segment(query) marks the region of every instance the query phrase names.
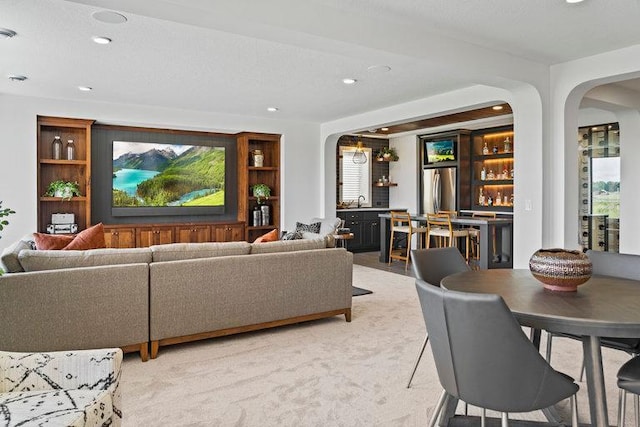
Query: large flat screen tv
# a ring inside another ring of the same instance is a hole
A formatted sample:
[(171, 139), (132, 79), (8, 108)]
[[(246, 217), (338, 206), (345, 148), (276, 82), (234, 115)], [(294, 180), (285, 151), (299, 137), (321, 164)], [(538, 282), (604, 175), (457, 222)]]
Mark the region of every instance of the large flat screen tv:
[(436, 165), (441, 163), (456, 162), (456, 142), (452, 139), (443, 139), (445, 140), (429, 141), (425, 141), (424, 154), (424, 165)]
[(112, 216), (223, 214), (225, 209), (225, 148), (220, 146), (190, 145), (124, 141), (112, 141)]

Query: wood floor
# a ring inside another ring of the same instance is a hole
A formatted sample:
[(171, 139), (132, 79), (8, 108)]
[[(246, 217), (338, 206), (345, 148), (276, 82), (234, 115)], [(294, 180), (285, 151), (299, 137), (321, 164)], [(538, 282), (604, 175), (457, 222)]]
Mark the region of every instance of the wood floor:
[(354, 253), (354, 264), (359, 265), (404, 275), (411, 277), (415, 277), (411, 264), (411, 262), (405, 271), (405, 262), (396, 260), (392, 261), (391, 265), (379, 261), (379, 250), (374, 252), (366, 252)]

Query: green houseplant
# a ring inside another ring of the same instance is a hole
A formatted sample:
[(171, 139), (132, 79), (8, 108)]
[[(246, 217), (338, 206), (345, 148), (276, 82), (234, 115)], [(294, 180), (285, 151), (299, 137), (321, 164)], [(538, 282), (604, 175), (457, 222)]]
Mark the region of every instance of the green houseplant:
[(271, 194), (271, 190), (267, 185), (262, 183), (257, 183), (259, 184), (256, 184), (251, 187), (253, 195), (257, 199), (257, 203), (260, 204), (262, 203), (262, 199), (267, 199), (269, 198)]
[(78, 182), (73, 182), (61, 180), (56, 180), (49, 184), (46, 191), (45, 196), (56, 197), (60, 197), (64, 200), (70, 200), (74, 196), (81, 196)]
[[(16, 212), (9, 208), (2, 208), (2, 201), (0, 201), (0, 218), (2, 218), (6, 217), (12, 214), (16, 214), (14, 213)], [(0, 222), (0, 231), (2, 231), (9, 223), (6, 219), (1, 219)], [(4, 273), (4, 269), (0, 268), (0, 276)]]
[(399, 160), (399, 157), (396, 152), (394, 148), (388, 147), (383, 147), (377, 152), (376, 157), (377, 159), (391, 161), (395, 161)]

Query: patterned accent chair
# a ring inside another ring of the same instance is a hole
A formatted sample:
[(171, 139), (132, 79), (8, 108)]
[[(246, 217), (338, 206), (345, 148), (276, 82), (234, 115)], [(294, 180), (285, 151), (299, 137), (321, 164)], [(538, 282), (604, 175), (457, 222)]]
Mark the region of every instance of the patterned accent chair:
[(66, 351), (43, 353), (21, 353), (0, 351), (0, 425), (5, 426), (41, 425), (60, 426), (120, 426), (122, 418), (119, 384), (122, 360), (122, 351), (118, 348), (109, 349)]

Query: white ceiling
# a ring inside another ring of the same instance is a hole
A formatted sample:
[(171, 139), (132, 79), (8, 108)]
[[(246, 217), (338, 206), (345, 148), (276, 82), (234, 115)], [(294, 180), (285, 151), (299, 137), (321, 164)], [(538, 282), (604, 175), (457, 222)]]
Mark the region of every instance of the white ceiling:
[[(636, 0), (587, 0), (572, 6), (561, 0), (209, 0), (0, 0), (0, 28), (10, 28), (19, 34), (11, 40), (0, 40), (0, 93), (146, 105), (244, 115), (324, 122), (484, 82), (509, 64), (520, 69), (546, 66), (640, 43), (640, 2)], [(92, 19), (92, 12), (115, 9), (129, 18), (125, 24), (108, 24)], [(92, 43), (91, 36), (109, 36), (114, 42), (105, 46)], [(23, 83), (11, 82), (4, 76), (21, 73), (29, 78)], [(392, 71), (382, 73), (367, 71), (371, 65), (389, 65)], [(355, 77), (359, 82), (351, 87), (340, 83), (343, 77)], [(77, 91), (79, 84), (95, 88), (89, 93)], [(278, 106), (279, 113), (267, 113), (267, 106)]]

